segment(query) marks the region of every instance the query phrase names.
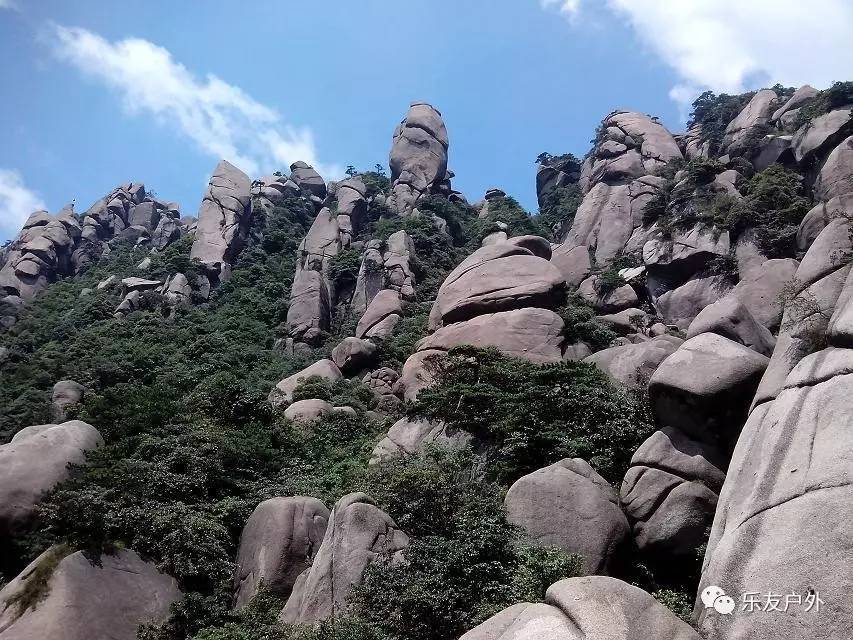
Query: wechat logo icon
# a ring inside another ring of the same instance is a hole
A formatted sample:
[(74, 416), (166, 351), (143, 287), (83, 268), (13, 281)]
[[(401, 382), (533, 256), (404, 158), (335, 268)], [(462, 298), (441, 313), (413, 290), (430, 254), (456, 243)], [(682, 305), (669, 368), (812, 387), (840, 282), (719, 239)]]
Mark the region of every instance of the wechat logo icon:
[(714, 585), (705, 588), (701, 594), (701, 599), (706, 609), (712, 608), (718, 613), (722, 615), (729, 615), (735, 610), (735, 603), (734, 599), (726, 595), (723, 589)]

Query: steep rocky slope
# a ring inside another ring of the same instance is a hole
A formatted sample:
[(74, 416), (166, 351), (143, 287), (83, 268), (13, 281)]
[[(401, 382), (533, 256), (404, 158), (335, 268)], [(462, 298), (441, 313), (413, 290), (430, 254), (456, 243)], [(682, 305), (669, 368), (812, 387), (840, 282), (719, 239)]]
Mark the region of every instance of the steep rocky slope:
[[(0, 570), (0, 638), (134, 637), (199, 639), (336, 637), (381, 639), (598, 638), (840, 638), (853, 632), (853, 614), (842, 595), (849, 588), (850, 410), (848, 406), (853, 195), (853, 87), (843, 82), (825, 90), (773, 88), (739, 96), (700, 96), (686, 134), (672, 134), (652, 116), (619, 110), (604, 117), (586, 157), (540, 155), (536, 186), (540, 212), (532, 217), (498, 187), (473, 204), (452, 187), (450, 135), (437, 108), (414, 102), (391, 138), (390, 177), (378, 169), (329, 183), (305, 162), (255, 180), (224, 160), (215, 167), (195, 218), (132, 183), (120, 186), (85, 211), (35, 212), (0, 256)], [(785, 611), (740, 607), (746, 592), (789, 596)]]

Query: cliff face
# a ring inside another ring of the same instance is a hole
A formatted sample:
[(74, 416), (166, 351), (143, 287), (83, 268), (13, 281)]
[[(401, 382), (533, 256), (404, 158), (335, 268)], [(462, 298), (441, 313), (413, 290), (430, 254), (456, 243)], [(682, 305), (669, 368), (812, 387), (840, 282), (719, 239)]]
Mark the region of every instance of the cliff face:
[[(188, 638), (206, 626), (216, 639), (226, 630), (297, 638), (301, 624), (343, 620), (385, 638), (534, 637), (639, 639), (653, 630), (667, 638), (841, 638), (853, 631), (853, 612), (840, 595), (850, 589), (848, 510), (853, 441), (849, 436), (853, 185), (853, 91), (842, 83), (824, 91), (767, 89), (749, 95), (700, 97), (687, 133), (674, 135), (651, 116), (621, 110), (605, 116), (586, 157), (541, 155), (536, 185), (540, 214), (532, 217), (498, 187), (472, 205), (451, 186), (449, 133), (437, 108), (414, 102), (392, 137), (388, 167), (330, 183), (304, 162), (255, 181), (224, 160), (215, 167), (196, 217), (181, 218), (178, 205), (153, 199), (139, 183), (123, 184), (81, 214), (35, 212), (0, 257), (0, 435), (0, 537), (6, 586), (0, 593), (0, 640), (63, 626), (93, 637), (106, 627), (129, 639), (139, 623), (162, 624), (151, 638)], [(741, 608), (744, 592), (789, 594), (789, 609), (756, 613)], [(93, 584), (106, 605), (82, 621), (73, 607), (90, 608)], [(186, 603), (167, 621), (167, 604), (181, 599)], [(76, 551), (108, 554), (102, 566)], [(826, 610), (805, 609), (820, 594)], [(262, 619), (245, 613), (265, 606)]]

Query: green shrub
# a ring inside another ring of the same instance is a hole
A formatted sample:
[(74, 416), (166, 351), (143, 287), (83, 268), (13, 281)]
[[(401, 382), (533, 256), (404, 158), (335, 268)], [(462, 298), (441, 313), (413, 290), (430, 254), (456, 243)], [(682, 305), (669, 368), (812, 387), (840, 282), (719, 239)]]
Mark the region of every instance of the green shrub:
[(342, 289), (355, 283), (357, 279), (361, 263), (361, 252), (355, 249), (344, 249), (329, 260), (328, 276), (337, 289)]
[(558, 235), (569, 228), (583, 199), (583, 195), (578, 184), (572, 184), (567, 186), (555, 188), (546, 194), (540, 207), (539, 214), (536, 219), (540, 230), (544, 236), (555, 242), (562, 240)]
[(502, 355), (494, 350), (479, 350), (468, 347), (458, 347), (433, 363), (437, 384), (420, 392), (411, 414), (443, 421), (451, 427), (468, 431), (489, 447), (491, 458), (488, 472), (502, 482), (510, 482), (525, 474), (566, 457), (583, 457), (603, 476), (613, 482), (619, 481), (628, 467), (631, 455), (654, 430), (647, 408), (639, 399), (612, 385), (606, 375), (592, 365), (580, 362), (540, 365)]
[(596, 319), (595, 311), (578, 296), (574, 295), (569, 298), (568, 304), (557, 311), (564, 321), (564, 335), (569, 345), (583, 341), (594, 351), (606, 348), (617, 336), (611, 329)]
[(698, 124), (702, 126), (702, 138), (710, 142), (710, 151), (712, 155), (717, 153), (728, 125), (742, 110), (755, 94), (755, 91), (734, 96), (726, 94), (718, 95), (711, 91), (704, 91), (692, 104), (693, 109), (688, 120), (688, 128)]

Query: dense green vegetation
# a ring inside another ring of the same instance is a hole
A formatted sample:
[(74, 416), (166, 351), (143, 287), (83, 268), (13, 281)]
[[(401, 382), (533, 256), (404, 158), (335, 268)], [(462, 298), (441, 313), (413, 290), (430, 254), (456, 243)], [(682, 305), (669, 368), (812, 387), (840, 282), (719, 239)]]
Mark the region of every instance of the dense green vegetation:
[(835, 82), (828, 88), (819, 92), (815, 97), (803, 104), (797, 116), (797, 120), (796, 125), (799, 127), (818, 117), (838, 108), (846, 106), (853, 106), (853, 82), (848, 81), (846, 82)]
[(490, 446), (489, 474), (501, 482), (508, 483), (529, 472), (566, 457), (581, 457), (588, 461), (601, 475), (612, 482), (618, 482), (626, 471), (632, 454), (654, 429), (647, 407), (640, 399), (614, 387), (606, 376), (589, 363), (569, 362), (543, 366), (504, 356), (496, 351), (459, 347), (450, 351), (448, 357), (437, 362), (434, 374), (439, 384), (421, 392), (412, 413), (444, 421), (447, 425), (468, 431)]

